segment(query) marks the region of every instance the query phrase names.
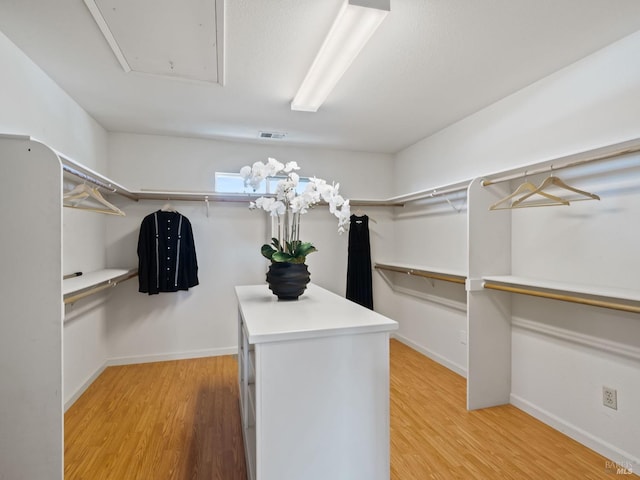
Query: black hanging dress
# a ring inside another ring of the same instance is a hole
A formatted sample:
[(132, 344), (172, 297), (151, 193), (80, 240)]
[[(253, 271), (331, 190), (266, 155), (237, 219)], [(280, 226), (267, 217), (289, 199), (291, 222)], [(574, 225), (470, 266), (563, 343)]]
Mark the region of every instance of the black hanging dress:
[(369, 229), (368, 224), (369, 218), (365, 215), (361, 216), (351, 215), (350, 222), (348, 253), (348, 264), (347, 277), (346, 298), (355, 302), (363, 306), (373, 310), (372, 274)]

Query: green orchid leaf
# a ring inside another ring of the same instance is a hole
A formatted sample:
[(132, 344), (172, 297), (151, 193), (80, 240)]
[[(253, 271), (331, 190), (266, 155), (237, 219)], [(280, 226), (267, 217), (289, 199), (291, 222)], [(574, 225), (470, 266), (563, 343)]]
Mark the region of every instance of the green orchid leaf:
[(317, 250), (311, 243), (307, 242), (300, 242), (300, 243), (297, 247), (295, 254), (297, 256), (302, 256), (306, 257), (309, 254), (317, 251)]
[(290, 254), (285, 252), (277, 251), (278, 252), (274, 252), (271, 258), (272, 262), (286, 262), (295, 263), (294, 261), (295, 257), (294, 257)]
[(274, 249), (274, 248), (267, 244), (266, 244), (262, 246), (261, 251), (262, 255), (268, 259), (272, 260), (273, 255), (278, 251)]
[(278, 239), (274, 237), (271, 245), (263, 245), (261, 251), (262, 255), (274, 262), (281, 263), (286, 263), (301, 264), (305, 262), (307, 255), (318, 250), (309, 242), (303, 242), (299, 240), (294, 240), (290, 242), (285, 242), (281, 243)]

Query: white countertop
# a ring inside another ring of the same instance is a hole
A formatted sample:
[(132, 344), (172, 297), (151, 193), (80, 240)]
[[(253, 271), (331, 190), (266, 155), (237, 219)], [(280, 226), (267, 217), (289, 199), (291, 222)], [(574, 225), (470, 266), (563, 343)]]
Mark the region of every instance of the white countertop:
[(398, 328), (397, 322), (333, 293), (314, 284), (309, 284), (299, 300), (281, 301), (264, 285), (239, 286), (235, 287), (240, 309), (245, 323), (248, 340), (250, 344), (309, 338), (390, 331)]

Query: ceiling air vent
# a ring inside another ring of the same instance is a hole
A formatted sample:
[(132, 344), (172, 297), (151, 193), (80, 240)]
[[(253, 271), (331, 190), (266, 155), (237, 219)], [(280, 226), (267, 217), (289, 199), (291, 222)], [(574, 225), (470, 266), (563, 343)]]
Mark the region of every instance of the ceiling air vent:
[(261, 131), (259, 135), (259, 138), (273, 139), (282, 139), (285, 137), (286, 133), (278, 132), (267, 132)]

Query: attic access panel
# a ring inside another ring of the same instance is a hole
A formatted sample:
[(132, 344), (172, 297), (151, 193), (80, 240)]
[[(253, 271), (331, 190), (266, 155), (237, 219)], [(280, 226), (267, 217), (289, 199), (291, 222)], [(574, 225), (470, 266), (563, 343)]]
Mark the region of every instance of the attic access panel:
[(223, 67), (223, 38), (224, 16), (223, 12), (224, 0), (84, 0), (104, 36), (124, 70), (157, 75), (182, 78), (224, 84)]

